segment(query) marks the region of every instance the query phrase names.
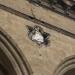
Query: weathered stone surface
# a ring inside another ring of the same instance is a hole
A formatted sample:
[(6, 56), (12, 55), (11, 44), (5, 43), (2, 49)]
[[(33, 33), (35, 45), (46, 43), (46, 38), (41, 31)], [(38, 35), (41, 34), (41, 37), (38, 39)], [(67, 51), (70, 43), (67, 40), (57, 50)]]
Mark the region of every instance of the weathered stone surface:
[(48, 47), (43, 46), (41, 47), (40, 47), (35, 43), (31, 41), (28, 37), (27, 33), (28, 31), (26, 25), (33, 26), (38, 24), (36, 24), (30, 21), (19, 17), (15, 15), (10, 13), (3, 10), (0, 10), (0, 27), (2, 27), (15, 41), (18, 45), (22, 51), (23, 53), (26, 57), (29, 62), (29, 64), (30, 64), (33, 71), (33, 75), (53, 75), (54, 71), (60, 63), (65, 58), (72, 55), (75, 55), (75, 39), (72, 38), (57, 32), (44, 27), (41, 28), (45, 29), (43, 30), (49, 33), (51, 35), (49, 39), (50, 41), (50, 43)]

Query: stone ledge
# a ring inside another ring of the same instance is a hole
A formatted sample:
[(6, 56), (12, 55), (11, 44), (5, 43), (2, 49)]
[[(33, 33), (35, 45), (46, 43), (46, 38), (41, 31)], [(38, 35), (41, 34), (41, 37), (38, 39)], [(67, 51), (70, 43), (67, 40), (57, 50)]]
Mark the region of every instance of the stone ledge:
[(36, 17), (38, 19), (51, 24), (55, 26), (63, 29), (72, 33), (75, 33), (75, 21), (69, 19), (65, 17), (55, 13), (51, 11), (45, 9), (39, 6), (31, 4), (26, 0), (17, 0), (19, 1), (15, 0), (11, 1), (13, 0), (0, 0), (0, 4), (3, 4), (14, 9), (26, 14), (32, 16), (32, 17)]

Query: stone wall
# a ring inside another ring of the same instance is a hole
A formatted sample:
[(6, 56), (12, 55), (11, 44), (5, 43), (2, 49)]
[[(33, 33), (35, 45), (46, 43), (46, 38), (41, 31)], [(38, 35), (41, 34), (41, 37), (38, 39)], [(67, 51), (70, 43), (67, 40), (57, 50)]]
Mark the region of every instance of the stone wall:
[[(11, 36), (12, 39), (14, 40), (21, 50), (23, 54), (24, 54), (28, 61), (30, 65), (33, 72), (33, 75), (56, 75), (55, 72), (58, 68), (58, 66), (59, 68), (58, 72), (61, 68), (59, 66), (62, 64), (64, 64), (63, 61), (69, 57), (75, 55), (75, 49), (74, 51), (75, 47), (75, 21), (72, 20), (66, 17), (60, 15), (56, 13), (44, 8), (39, 6), (40, 5), (30, 3), (26, 0), (0, 0), (0, 27)], [(49, 43), (46, 47), (45, 45), (40, 46), (36, 44), (36, 43), (29, 39), (28, 35), (28, 31), (27, 26), (29, 26), (34, 27), (35, 25), (39, 26), (46, 32), (50, 34), (49, 39), (50, 42)], [(15, 14), (9, 12), (2, 8), (2, 4), (3, 5), (7, 7), (11, 8), (18, 11), (23, 14), (25, 14), (24, 17), (24, 18)], [(74, 38), (73, 38), (68, 35), (68, 36), (64, 34), (62, 34), (60, 33), (63, 33), (63, 31), (61, 31), (61, 29), (65, 30), (64, 32), (65, 34), (65, 31), (67, 31), (73, 34)], [(25, 16), (26, 15), (31, 17), (33, 18), (29, 19), (26, 19)], [(49, 28), (52, 24), (53, 27)], [(32, 21), (31, 19), (37, 19)], [(73, 61), (73, 63), (75, 63), (74, 60)], [(56, 28), (52, 28), (55, 27), (57, 28), (55, 29)], [(42, 24), (40, 23), (43, 22)], [(47, 26), (50, 25), (49, 27)], [(72, 58), (74, 59), (75, 57)], [(69, 63), (72, 61), (68, 62)], [(72, 59), (71, 57), (70, 59)], [(73, 66), (75, 66), (74, 64)]]

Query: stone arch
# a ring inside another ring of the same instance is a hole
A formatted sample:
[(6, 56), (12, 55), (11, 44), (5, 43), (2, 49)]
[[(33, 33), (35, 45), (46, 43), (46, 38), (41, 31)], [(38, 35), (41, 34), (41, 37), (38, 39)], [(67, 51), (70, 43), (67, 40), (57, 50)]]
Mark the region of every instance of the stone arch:
[(70, 56), (64, 59), (65, 60), (61, 62), (57, 68), (54, 73), (54, 75), (75, 75), (75, 55), (71, 55), (73, 56)]
[(13, 39), (1, 28), (0, 29), (0, 75), (32, 75), (31, 67), (30, 67), (28, 62), (25, 57), (22, 53), (18, 46), (15, 44)]

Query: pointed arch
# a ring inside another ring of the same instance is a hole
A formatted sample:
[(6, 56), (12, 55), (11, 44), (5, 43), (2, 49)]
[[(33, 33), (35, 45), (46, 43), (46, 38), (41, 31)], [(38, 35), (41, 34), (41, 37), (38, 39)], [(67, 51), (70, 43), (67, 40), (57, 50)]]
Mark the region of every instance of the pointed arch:
[(54, 75), (75, 75), (75, 55), (73, 55), (68, 57), (67, 57), (62, 61), (61, 62), (56, 69), (54, 73)]
[[(17, 46), (12, 38), (1, 28), (0, 29), (0, 65), (4, 67), (2, 68), (7, 71), (5, 72), (9, 72), (8, 73), (7, 75), (31, 75), (32, 74), (31, 67), (30, 67), (28, 62), (25, 57), (22, 53), (18, 46)], [(4, 73), (3, 75), (5, 75)]]

